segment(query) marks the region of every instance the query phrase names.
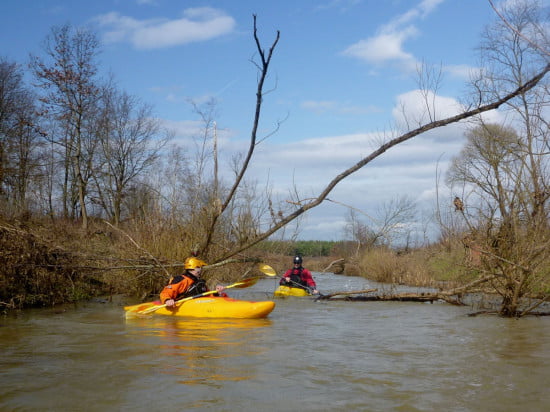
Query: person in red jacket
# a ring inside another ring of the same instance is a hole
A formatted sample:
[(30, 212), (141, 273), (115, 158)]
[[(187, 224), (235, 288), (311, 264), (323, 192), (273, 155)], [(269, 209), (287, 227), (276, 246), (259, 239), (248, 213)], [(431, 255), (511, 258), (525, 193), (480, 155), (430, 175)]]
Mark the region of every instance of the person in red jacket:
[[(169, 308), (175, 306), (176, 301), (188, 297), (195, 296), (208, 291), (208, 290), (205, 280), (201, 278), (202, 268), (207, 263), (195, 257), (190, 257), (185, 260), (184, 265), (185, 272), (181, 275), (175, 276), (170, 282), (160, 293), (160, 301)], [(217, 285), (216, 290), (218, 293), (224, 290), (223, 285)]]
[(293, 264), (293, 268), (286, 271), (281, 280), (280, 285), (292, 287), (300, 287), (307, 290), (314, 295), (319, 293), (316, 287), (316, 284), (314, 280), (310, 271), (302, 267), (302, 257), (298, 255), (294, 257)]

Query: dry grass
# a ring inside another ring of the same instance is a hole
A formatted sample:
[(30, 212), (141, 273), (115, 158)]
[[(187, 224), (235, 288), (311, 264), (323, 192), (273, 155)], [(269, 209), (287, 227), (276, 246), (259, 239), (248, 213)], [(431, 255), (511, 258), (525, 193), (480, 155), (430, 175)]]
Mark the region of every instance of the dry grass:
[(445, 250), (439, 247), (432, 247), (413, 251), (406, 253), (400, 253), (387, 249), (374, 249), (362, 256), (358, 264), (360, 268), (361, 276), (379, 282), (415, 286), (436, 287), (444, 285), (449, 286), (460, 284), (467, 280), (469, 271), (463, 264), (464, 258), (460, 250)]

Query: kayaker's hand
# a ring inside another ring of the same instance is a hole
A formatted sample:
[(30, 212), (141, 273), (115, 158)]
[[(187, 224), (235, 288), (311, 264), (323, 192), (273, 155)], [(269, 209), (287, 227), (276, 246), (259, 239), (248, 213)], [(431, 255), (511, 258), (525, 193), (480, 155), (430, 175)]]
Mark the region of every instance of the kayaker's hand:
[(290, 283), (290, 277), (285, 277), (284, 280), (286, 283)]
[(169, 299), (165, 301), (166, 308), (167, 307), (174, 307), (175, 305), (175, 300), (173, 299)]
[(218, 293), (223, 291), (225, 288), (225, 287), (221, 285), (217, 285), (216, 288), (216, 290)]
[(317, 295), (315, 294), (319, 294), (318, 290), (314, 289), (312, 293), (312, 294)]

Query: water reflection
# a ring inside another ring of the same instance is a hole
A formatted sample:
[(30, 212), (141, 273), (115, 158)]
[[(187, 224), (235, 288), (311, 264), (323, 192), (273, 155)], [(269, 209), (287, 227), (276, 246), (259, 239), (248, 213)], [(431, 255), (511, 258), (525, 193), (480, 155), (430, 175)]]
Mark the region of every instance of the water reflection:
[(254, 368), (242, 368), (248, 358), (260, 355), (269, 349), (264, 345), (250, 344), (250, 340), (263, 329), (271, 326), (272, 322), (268, 319), (223, 319), (177, 318), (156, 316), (148, 318), (135, 318), (126, 320), (128, 337), (134, 345), (148, 345), (158, 352), (160, 367), (163, 374), (175, 376), (178, 383), (189, 385), (206, 385), (220, 388), (221, 382), (249, 380), (254, 377)]
[(179, 318), (158, 316), (143, 318), (136, 318), (126, 319), (126, 324), (128, 328), (129, 336), (158, 336), (167, 339), (173, 338), (206, 341), (226, 341), (230, 342), (252, 333), (255, 329), (268, 327), (272, 324), (271, 320), (266, 318), (260, 319), (237, 319), (187, 318), (183, 319)]

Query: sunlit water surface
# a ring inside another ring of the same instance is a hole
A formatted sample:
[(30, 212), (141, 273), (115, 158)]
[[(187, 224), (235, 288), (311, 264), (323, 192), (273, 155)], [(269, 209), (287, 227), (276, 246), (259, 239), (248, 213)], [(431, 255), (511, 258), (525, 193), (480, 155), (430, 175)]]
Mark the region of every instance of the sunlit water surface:
[[(266, 320), (210, 320), (176, 319), (156, 316), (126, 320), (122, 305), (136, 302), (90, 303), (63, 311), (46, 309), (0, 318), (0, 411), (154, 411), (158, 410), (275, 411), (550, 411), (550, 318), (511, 320), (491, 316), (467, 317), (473, 308), (452, 306), (442, 303), (426, 304), (420, 303), (319, 301), (306, 297), (278, 299), (275, 309)], [(366, 279), (314, 273), (320, 290), (325, 293), (379, 287)], [(265, 279), (248, 289), (231, 290), (231, 296), (249, 300), (270, 300), (277, 280)]]

